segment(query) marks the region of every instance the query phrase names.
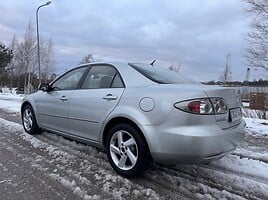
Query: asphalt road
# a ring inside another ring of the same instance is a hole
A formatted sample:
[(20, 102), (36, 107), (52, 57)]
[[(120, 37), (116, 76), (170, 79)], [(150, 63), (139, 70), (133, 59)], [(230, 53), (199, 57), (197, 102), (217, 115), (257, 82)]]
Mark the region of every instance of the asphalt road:
[[(47, 199), (51, 200), (68, 199), (72, 200), (81, 199), (163, 199), (185, 199), (178, 194), (173, 195), (173, 193), (166, 190), (160, 195), (153, 192), (160, 186), (149, 183), (151, 182), (140, 179), (135, 179), (130, 181), (117, 175), (112, 169), (108, 162), (105, 154), (100, 150), (93, 147), (72, 141), (54, 134), (46, 133), (40, 135), (32, 136), (25, 133), (22, 129), (20, 117), (18, 113), (10, 113), (0, 110), (0, 118), (7, 120), (5, 123), (12, 123), (10, 124), (0, 124), (0, 200), (43, 200)], [(158, 191), (163, 190), (159, 187)]]
[[(44, 173), (40, 173), (40, 170), (33, 168), (29, 158), (35, 158), (37, 154), (50, 158), (50, 155), (40, 149), (32, 148), (32, 145), (27, 141), (23, 140), (15, 134), (10, 134), (10, 131), (5, 129), (5, 127), (1, 127), (0, 132), (0, 200), (38, 200), (47, 199), (51, 200), (68, 199), (73, 200), (78, 198), (72, 191), (68, 191), (63, 185), (56, 182)], [(13, 114), (9, 114), (1, 110), (0, 118), (4, 118), (16, 122), (20, 122), (20, 117)], [(52, 168), (54, 166), (49, 166)]]
[[(263, 156), (268, 154), (267, 146), (268, 144), (268, 138), (252, 134), (247, 134), (245, 144), (236, 151), (222, 159), (209, 165), (196, 165), (166, 166), (158, 165), (153, 163), (145, 173), (143, 177), (130, 180), (118, 176), (111, 167), (104, 152), (91, 146), (78, 143), (50, 133), (44, 133), (39, 135), (31, 136), (25, 133), (20, 125), (21, 121), (18, 113), (10, 113), (0, 110), (0, 200), (19, 200), (70, 199), (74, 200), (79, 199), (135, 199), (139, 200), (144, 199), (257, 199), (268, 199), (268, 156)], [(262, 169), (258, 171), (255, 169)]]

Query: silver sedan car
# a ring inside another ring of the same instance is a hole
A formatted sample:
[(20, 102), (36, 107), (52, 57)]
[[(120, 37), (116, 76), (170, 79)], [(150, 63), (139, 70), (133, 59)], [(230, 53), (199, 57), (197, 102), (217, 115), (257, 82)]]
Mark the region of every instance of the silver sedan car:
[(106, 150), (108, 159), (115, 171), (125, 177), (133, 177), (142, 173), (150, 161), (168, 164), (189, 164), (206, 163), (219, 158), (234, 150), (244, 137), (244, 130), (245, 124), (241, 115), (241, 103), (235, 89), (206, 86), (192, 81), (175, 72), (144, 64), (126, 63), (91, 63), (78, 66), (65, 73), (51, 83), (44, 83), (39, 86), (39, 91), (26, 97), (23, 101), (21, 108), (23, 127), (28, 134), (36, 134), (46, 130), (80, 141), (96, 145)]

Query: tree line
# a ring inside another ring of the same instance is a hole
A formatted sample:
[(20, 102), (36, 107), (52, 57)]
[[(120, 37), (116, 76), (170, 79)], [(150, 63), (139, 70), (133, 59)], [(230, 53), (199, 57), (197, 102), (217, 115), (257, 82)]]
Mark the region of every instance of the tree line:
[(230, 82), (217, 81), (211, 80), (213, 81), (202, 82), (203, 84), (210, 85), (216, 85), (231, 86), (231, 87), (238, 86), (251, 86), (264, 87), (268, 87), (268, 80), (264, 80), (260, 79), (261, 80), (247, 81), (228, 81)]
[[(38, 84), (38, 76), (37, 53), (37, 43), (36, 34), (30, 21), (24, 35), (22, 41), (18, 41), (16, 35), (14, 35), (8, 47), (2, 43), (0, 46), (1, 51), (0, 52), (0, 86), (15, 87), (23, 91), (27, 89), (29, 93), (29, 89), (37, 88)], [(41, 77), (40, 77), (42, 81), (49, 81), (52, 77), (55, 71), (55, 62), (54, 49), (52, 39), (44, 39), (40, 36), (40, 49)]]

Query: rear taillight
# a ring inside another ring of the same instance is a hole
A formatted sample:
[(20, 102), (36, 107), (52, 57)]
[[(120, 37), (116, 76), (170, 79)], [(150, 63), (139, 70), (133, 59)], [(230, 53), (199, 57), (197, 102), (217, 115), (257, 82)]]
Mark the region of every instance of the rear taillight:
[(194, 101), (190, 102), (187, 106), (187, 107), (189, 110), (189, 111), (197, 113), (200, 113), (201, 101)]
[(223, 98), (203, 98), (199, 99), (196, 99), (179, 102), (175, 104), (174, 103), (175, 108), (179, 109), (186, 112), (197, 114), (222, 114), (227, 112), (227, 107), (225, 102)]
[(227, 113), (227, 106), (225, 100), (222, 98), (210, 98), (211, 101), (213, 105), (215, 113), (218, 114), (222, 114)]

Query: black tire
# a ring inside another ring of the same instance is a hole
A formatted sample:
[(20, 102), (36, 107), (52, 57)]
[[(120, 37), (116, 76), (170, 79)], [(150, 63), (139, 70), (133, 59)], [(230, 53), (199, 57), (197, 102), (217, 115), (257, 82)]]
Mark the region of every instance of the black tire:
[[(109, 132), (107, 136), (106, 147), (107, 156), (110, 163), (114, 170), (120, 175), (127, 178), (132, 178), (141, 175), (147, 167), (149, 162), (149, 151), (146, 143), (140, 132), (134, 127), (128, 124), (124, 123), (125, 124), (119, 124), (113, 127)], [(122, 140), (121, 145), (119, 144), (118, 140)]]
[(28, 104), (29, 105), (25, 105), (22, 110), (22, 121), (23, 127), (24, 129), (27, 133), (32, 135), (41, 133), (42, 131), (39, 127), (36, 120), (35, 114), (31, 106)]

